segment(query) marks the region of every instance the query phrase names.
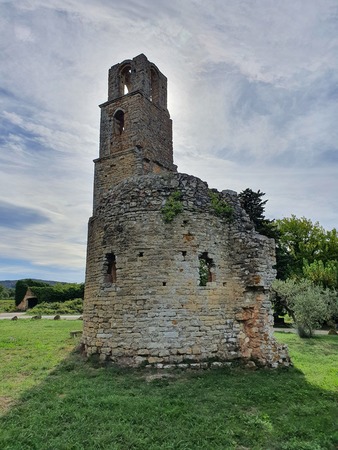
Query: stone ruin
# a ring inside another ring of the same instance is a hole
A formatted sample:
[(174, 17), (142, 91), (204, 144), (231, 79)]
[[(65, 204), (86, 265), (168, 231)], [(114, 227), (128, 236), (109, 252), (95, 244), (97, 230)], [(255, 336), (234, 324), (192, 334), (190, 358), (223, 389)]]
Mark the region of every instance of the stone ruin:
[(290, 362), (286, 347), (277, 343), (273, 336), (273, 316), (269, 298), (270, 286), (275, 277), (275, 246), (273, 240), (259, 234), (240, 204), (237, 194), (229, 190), (218, 192), (196, 177), (178, 172), (173, 162), (172, 124), (167, 107), (167, 78), (142, 54), (134, 58), (115, 65), (109, 70), (108, 101), (101, 105), (100, 152), (95, 162), (93, 215), (89, 221), (85, 291), (83, 344), (86, 355), (99, 355), (101, 360), (109, 360), (121, 366), (175, 367), (192, 368), (227, 365), (234, 361), (270, 367), (288, 366)]

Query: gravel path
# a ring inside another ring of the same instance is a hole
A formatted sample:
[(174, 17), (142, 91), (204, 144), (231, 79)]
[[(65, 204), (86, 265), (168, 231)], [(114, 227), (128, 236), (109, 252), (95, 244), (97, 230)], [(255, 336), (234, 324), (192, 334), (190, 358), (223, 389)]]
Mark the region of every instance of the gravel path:
[[(19, 319), (30, 319), (35, 315), (27, 315), (24, 313), (20, 312), (16, 312), (14, 313), (0, 313), (0, 320), (2, 319), (6, 319), (10, 320), (15, 316)], [(61, 319), (68, 320), (76, 320), (80, 318), (82, 316), (78, 315), (60, 315)], [(55, 315), (42, 315), (43, 320), (44, 319), (54, 319)]]

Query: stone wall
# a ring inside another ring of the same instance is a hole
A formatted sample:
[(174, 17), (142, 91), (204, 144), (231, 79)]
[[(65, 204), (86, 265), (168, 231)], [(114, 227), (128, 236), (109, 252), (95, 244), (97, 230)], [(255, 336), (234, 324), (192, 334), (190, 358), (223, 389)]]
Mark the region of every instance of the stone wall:
[[(149, 62), (143, 54), (133, 59), (125, 61), (112, 67), (109, 72), (109, 90), (108, 101), (100, 105), (101, 111), (100, 136), (100, 147), (99, 158), (95, 160), (94, 193), (94, 212), (103, 195), (107, 192), (110, 187), (133, 175), (144, 175), (150, 173), (176, 172), (177, 168), (173, 162), (172, 123), (167, 107), (167, 84), (166, 77), (160, 73), (154, 64)], [(122, 94), (124, 85), (128, 85), (129, 93)]]
[[(87, 354), (99, 354), (101, 359), (108, 359), (122, 366), (154, 365), (160, 368), (174, 365), (200, 367), (237, 360), (253, 361), (257, 364), (273, 367), (289, 364), (288, 351), (273, 339), (271, 304), (269, 300), (269, 288), (275, 276), (275, 260), (274, 241), (257, 233), (245, 212), (240, 207), (237, 195), (231, 190), (218, 194), (231, 205), (234, 212), (232, 221), (217, 216), (210, 202), (210, 192), (206, 183), (195, 177), (178, 173), (132, 176), (115, 185), (98, 199), (94, 215), (89, 221), (85, 298), (83, 343)], [(161, 210), (173, 192), (180, 192), (183, 209), (172, 222), (166, 223)], [(206, 258), (210, 274), (206, 286), (200, 286), (200, 259)]]
[(128, 93), (137, 91), (150, 100), (157, 106), (162, 109), (167, 111), (167, 78), (162, 74), (154, 63), (149, 62), (147, 58), (143, 53), (134, 58), (126, 60), (111, 67), (109, 71), (108, 82), (108, 101), (114, 100), (121, 97), (126, 94), (125, 87), (127, 88)]

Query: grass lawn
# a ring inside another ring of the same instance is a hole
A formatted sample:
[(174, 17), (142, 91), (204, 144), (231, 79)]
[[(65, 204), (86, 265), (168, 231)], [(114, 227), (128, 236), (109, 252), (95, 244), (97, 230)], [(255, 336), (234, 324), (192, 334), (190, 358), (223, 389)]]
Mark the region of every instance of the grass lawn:
[(142, 370), (119, 370), (110, 366), (103, 367), (93, 362), (87, 364), (78, 353), (72, 351), (78, 341), (69, 337), (69, 331), (81, 329), (82, 323), (78, 321), (0, 321), (0, 384), (3, 414), (0, 420), (0, 449), (31, 450), (133, 449), (156, 450), (165, 449), (190, 450), (234, 450), (257, 449), (306, 450), (335, 449), (338, 443), (337, 419), (338, 415), (337, 368), (338, 336), (318, 336), (311, 340), (301, 340), (295, 334), (277, 334), (279, 341), (288, 343), (295, 367), (288, 370), (262, 370), (252, 371), (236, 368), (197, 372), (173, 372), (162, 378), (156, 378), (157, 372)]

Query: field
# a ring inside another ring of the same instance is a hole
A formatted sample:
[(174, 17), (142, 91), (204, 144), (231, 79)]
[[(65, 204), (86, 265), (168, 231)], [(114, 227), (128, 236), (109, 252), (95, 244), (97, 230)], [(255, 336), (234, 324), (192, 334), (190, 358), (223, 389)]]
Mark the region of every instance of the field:
[(78, 339), (70, 338), (69, 331), (82, 329), (82, 321), (20, 320), (15, 322), (2, 320), (0, 324), (0, 406), (3, 414), (0, 420), (0, 450), (56, 450), (109, 449), (124, 450), (133, 449), (156, 450), (160, 449), (193, 450), (236, 450), (254, 449), (309, 450), (335, 449), (338, 443), (337, 419), (338, 415), (337, 364), (338, 336), (319, 336), (310, 340), (302, 340), (294, 334), (278, 334), (278, 339), (288, 344), (295, 367), (288, 370), (263, 370), (251, 371), (238, 368), (198, 372), (172, 372), (160, 377), (158, 373), (144, 370), (120, 370), (111, 366), (102, 366), (94, 361), (87, 363), (75, 349)]

